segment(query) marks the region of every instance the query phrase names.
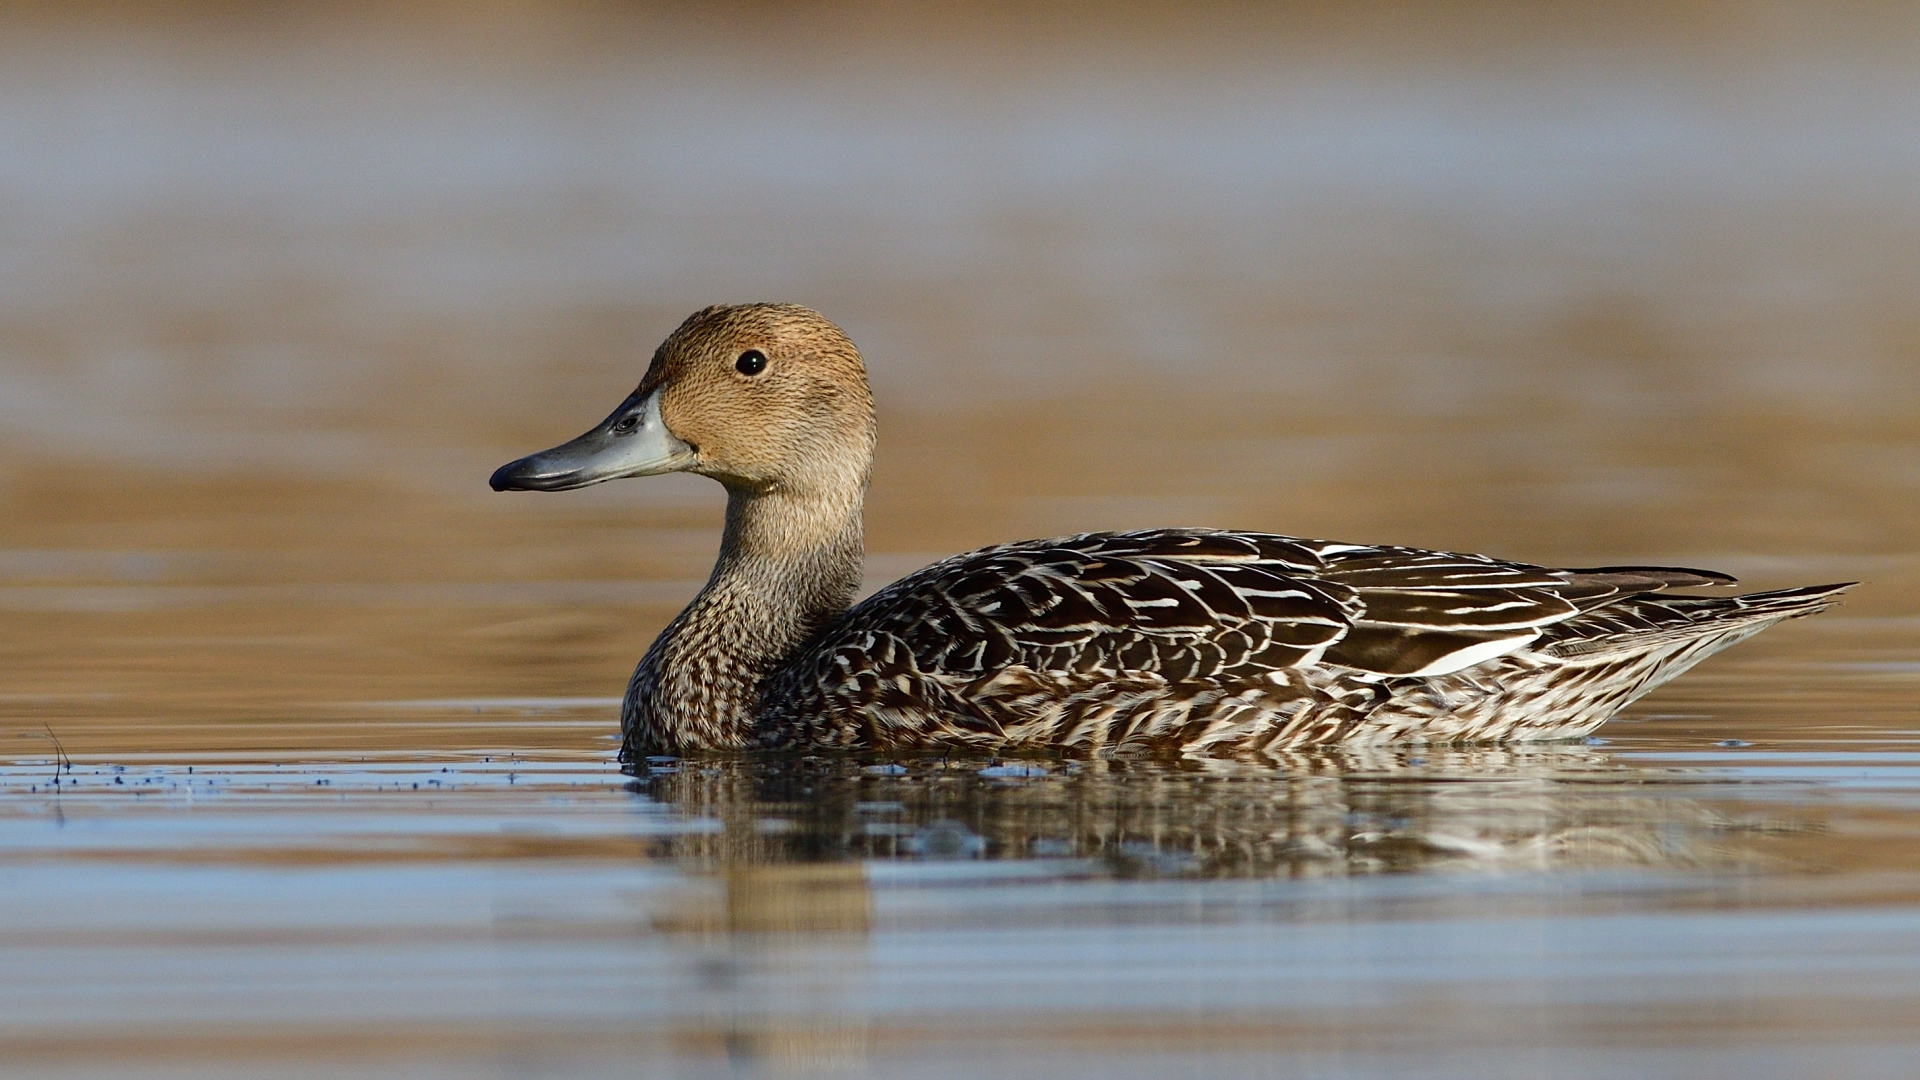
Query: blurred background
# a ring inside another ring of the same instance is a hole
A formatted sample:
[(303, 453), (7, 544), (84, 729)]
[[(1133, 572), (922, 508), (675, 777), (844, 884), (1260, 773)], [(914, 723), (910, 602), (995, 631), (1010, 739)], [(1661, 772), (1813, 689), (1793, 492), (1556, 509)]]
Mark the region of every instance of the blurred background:
[(1097, 528), (1203, 524), (1475, 550), (1546, 562), (1702, 562), (1769, 584), (1831, 576), (1876, 578), (1857, 606), (1902, 609), (1920, 518), (1920, 9), (1901, 3), (622, 4), (450, 2), (397, 4), (25, 3), (0, 8), (0, 647), (14, 695), (190, 695), (195, 710), (460, 691), (606, 695), (710, 564), (721, 505), (717, 488), (683, 476), (553, 497), (489, 493), (493, 466), (582, 431), (631, 389), (653, 347), (689, 311), (712, 302), (780, 299), (813, 305), (841, 323), (866, 352), (883, 419), (869, 527), (876, 579), (987, 542)]
[[(1920, 4), (1765, 2), (1054, 3), (0, 2), (0, 1073), (27, 1076), (1015, 1075), (1429, 1077), (1890, 1076), (1920, 1071), (1920, 612)], [(882, 424), (868, 518), (870, 585), (968, 547), (1080, 530), (1195, 524), (1478, 551), (1560, 565), (1668, 563), (1732, 571), (1754, 587), (1864, 579), (1842, 609), (1772, 630), (1641, 701), (1585, 745), (1300, 754), (1280, 763), (700, 761), (615, 772), (616, 702), (636, 657), (709, 572), (723, 514), (718, 486), (682, 475), (550, 495), (488, 491), (495, 466), (586, 430), (632, 390), (658, 341), (704, 304), (800, 301), (838, 321), (866, 353)]]

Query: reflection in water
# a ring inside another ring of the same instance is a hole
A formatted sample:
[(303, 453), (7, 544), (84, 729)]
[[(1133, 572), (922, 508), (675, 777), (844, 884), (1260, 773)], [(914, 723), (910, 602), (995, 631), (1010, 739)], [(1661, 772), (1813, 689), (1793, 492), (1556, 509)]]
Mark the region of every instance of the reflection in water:
[[(1701, 1040), (1786, 1015), (1807, 1040), (1855, 1028), (1891, 1038), (1920, 1013), (1908, 962), (1920, 953), (1920, 844), (1915, 841), (1920, 755), (1893, 742), (1843, 755), (1742, 747), (1679, 751), (1574, 745), (1301, 753), (1272, 768), (1231, 762), (821, 758), (654, 761), (631, 782), (609, 772), (610, 744), (560, 760), (391, 758), (282, 764), (78, 759), (54, 791), (51, 749), (0, 769), (0, 1054), (70, 1065), (134, 1059), (170, 1037), (181, 1060), (223, 1062), (242, 1045), (293, 1061), (323, 1032), (346, 1047), (390, 1037), (393, 1055), (442, 1037), (512, 1060), (586, 1061), (578, 1075), (702, 1075), (699, 1064), (780, 1074), (962, 1075), (961, 1045), (1067, 1063), (1119, 1054), (1066, 1076), (1190, 1075), (1191, 1053), (1312, 1054), (1327, 1046), (1370, 1046), (1371, 1075), (1401, 1075), (1399, 1052), (1474, 1054), (1626, 1036), (1680, 1008)], [(1865, 758), (1878, 763), (1869, 787), (1851, 788)], [(469, 712), (469, 742), (498, 729)], [(394, 738), (419, 714), (394, 710)], [(1376, 1044), (1386, 1030), (1419, 1044)], [(577, 722), (556, 713), (548, 738)], [(1866, 994), (1875, 1012), (1840, 1008)]]
[(1274, 766), (1206, 760), (1106, 761), (821, 758), (695, 761), (653, 764), (633, 788), (686, 814), (719, 820), (723, 829), (680, 834), (670, 841), (675, 858), (733, 873), (753, 865), (944, 859), (1043, 860), (1085, 876), (1227, 878), (1303, 877), (1424, 871), (1590, 869), (1621, 866), (1688, 868), (1756, 865), (1771, 856), (1737, 839), (1801, 830), (1793, 820), (1739, 818), (1673, 791), (1690, 791), (1688, 773), (1624, 765), (1604, 750), (1582, 745), (1525, 745), (1481, 748), (1365, 748), (1293, 753)]
[[(653, 761), (629, 788), (691, 819), (719, 822), (718, 829), (682, 829), (659, 838), (660, 851), (705, 883), (651, 921), (701, 974), (713, 1003), (701, 1026), (731, 1059), (781, 1070), (864, 1068), (880, 1021), (871, 997), (873, 940), (916, 922), (890, 894), (960, 889), (965, 920), (1004, 926), (1070, 926), (1087, 917), (1172, 931), (1222, 896), (1136, 897), (1097, 891), (1101, 881), (1122, 889), (1159, 880), (1284, 879), (1475, 872), (1537, 877), (1543, 872), (1592, 874), (1626, 869), (1727, 872), (1791, 866), (1778, 841), (1818, 830), (1806, 807), (1783, 803), (1759, 815), (1725, 797), (1703, 799), (1702, 773), (1631, 765), (1585, 744), (1463, 749), (1347, 749), (1290, 754), (1278, 768), (1212, 760), (1129, 761), (783, 758)], [(1004, 891), (1052, 886), (1081, 890), (1054, 894), (1038, 911)], [(1351, 916), (1370, 905), (1351, 895), (1336, 905)], [(1310, 898), (1281, 904), (1313, 919)], [(1406, 902), (1388, 896), (1383, 911)]]

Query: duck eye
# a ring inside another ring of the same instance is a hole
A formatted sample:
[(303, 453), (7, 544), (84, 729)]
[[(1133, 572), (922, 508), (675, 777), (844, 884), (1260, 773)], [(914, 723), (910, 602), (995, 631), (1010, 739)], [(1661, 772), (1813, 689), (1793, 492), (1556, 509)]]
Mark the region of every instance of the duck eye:
[(735, 367), (739, 373), (749, 376), (757, 375), (765, 369), (768, 361), (764, 353), (758, 350), (748, 350), (741, 353), (736, 361)]

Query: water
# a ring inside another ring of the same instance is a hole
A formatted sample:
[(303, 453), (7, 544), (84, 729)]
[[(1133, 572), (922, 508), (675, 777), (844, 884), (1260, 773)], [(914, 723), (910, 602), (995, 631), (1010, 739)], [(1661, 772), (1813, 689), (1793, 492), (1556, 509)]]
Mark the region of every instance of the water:
[[(1881, 1076), (1920, 1071), (1920, 413), (1920, 207), (1906, 9), (1737, 13), (1684, 6), (1628, 17), (1572, 8), (1524, 28), (1489, 8), (1363, 21), (1335, 9), (1128, 11), (1094, 27), (1046, 15), (793, 12), (533, 8), (177, 16), (10, 11), (0, 41), (0, 1020), (8, 1075), (220, 1075)], [(718, 491), (681, 476), (542, 497), (487, 492), (495, 465), (581, 431), (627, 393), (658, 338), (700, 304), (753, 297), (811, 302), (845, 325), (870, 359), (883, 429), (868, 516), (871, 585), (972, 545), (1092, 528), (1203, 524), (1465, 549), (1567, 565), (1673, 563), (1737, 572), (1753, 587), (1863, 578), (1842, 609), (1774, 629), (1650, 696), (1583, 745), (1303, 754), (1272, 764), (956, 759), (687, 760), (616, 771), (615, 697), (644, 645), (705, 577), (717, 539)]]

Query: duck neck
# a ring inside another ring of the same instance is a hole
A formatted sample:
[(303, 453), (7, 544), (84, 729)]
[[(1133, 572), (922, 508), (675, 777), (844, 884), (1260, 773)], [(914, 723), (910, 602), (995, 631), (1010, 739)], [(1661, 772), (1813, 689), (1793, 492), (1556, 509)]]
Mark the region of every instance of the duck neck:
[(760, 687), (768, 675), (850, 605), (860, 583), (863, 555), (860, 489), (844, 495), (730, 488), (721, 550), (712, 575), (699, 595), (658, 637), (635, 672), (623, 706), (623, 759), (700, 750), (742, 748), (749, 745)]

